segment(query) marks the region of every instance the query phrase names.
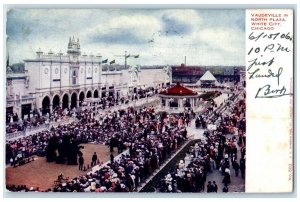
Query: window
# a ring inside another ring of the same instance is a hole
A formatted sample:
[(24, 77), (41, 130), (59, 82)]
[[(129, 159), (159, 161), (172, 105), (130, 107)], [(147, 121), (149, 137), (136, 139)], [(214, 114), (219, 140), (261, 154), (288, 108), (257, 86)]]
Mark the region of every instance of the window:
[(75, 85), (76, 85), (77, 79), (76, 71), (74, 69), (72, 76), (73, 74), (72, 79), (72, 84)]

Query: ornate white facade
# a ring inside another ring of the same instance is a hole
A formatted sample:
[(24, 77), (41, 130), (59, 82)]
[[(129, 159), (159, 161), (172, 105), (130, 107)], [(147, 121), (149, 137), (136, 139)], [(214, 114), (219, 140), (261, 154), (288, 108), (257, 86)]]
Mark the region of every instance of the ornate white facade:
[(70, 37), (68, 45), (68, 50), (66, 56), (62, 53), (55, 54), (51, 51), (44, 53), (39, 49), (36, 53), (36, 58), (24, 60), (25, 62), (25, 71), (29, 78), (28, 94), (34, 94), (36, 101), (36, 108), (44, 114), (59, 106), (63, 108), (73, 108), (78, 106), (80, 101), (87, 97), (98, 97), (101, 89), (101, 74), (102, 70), (101, 65), (101, 56), (87, 55), (81, 55), (79, 39), (76, 40)]
[(80, 102), (87, 98), (92, 97), (94, 98), (117, 94), (120, 95), (126, 95), (132, 88), (163, 85), (169, 77), (162, 67), (148, 68), (139, 68), (133, 73), (131, 68), (124, 68), (120, 70), (112, 70), (102, 71), (102, 57), (99, 55), (92, 55), (81, 54), (81, 49), (79, 39), (70, 38), (66, 55), (61, 52), (56, 54), (51, 51), (45, 53), (39, 49), (36, 53), (36, 58), (24, 60), (25, 64), (25, 74), (7, 74), (7, 112), (13, 113), (17, 113), (19, 117), (23, 118), (25, 114), (35, 109), (40, 113), (45, 114), (58, 107), (72, 109), (79, 106)]

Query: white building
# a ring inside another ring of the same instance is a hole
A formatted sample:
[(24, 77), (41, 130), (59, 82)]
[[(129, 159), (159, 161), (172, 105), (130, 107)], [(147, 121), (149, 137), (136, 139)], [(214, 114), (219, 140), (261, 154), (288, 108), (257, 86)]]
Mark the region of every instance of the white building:
[(29, 76), (28, 94), (32, 94), (36, 98), (35, 102), (36, 108), (44, 114), (59, 106), (63, 109), (68, 108), (73, 108), (78, 106), (80, 101), (87, 97), (98, 97), (101, 86), (101, 81), (100, 81), (102, 69), (101, 66), (101, 56), (87, 55), (81, 55), (79, 40), (75, 41), (75, 39), (70, 37), (66, 56), (62, 53), (55, 54), (51, 51), (44, 53), (39, 49), (36, 53), (36, 59), (25, 59), (25, 74)]
[(132, 71), (126, 67), (120, 70), (112, 70), (102, 71), (102, 57), (99, 55), (92, 55), (81, 54), (81, 49), (79, 39), (72, 38), (70, 37), (68, 45), (67, 54), (60, 52), (56, 54), (51, 51), (45, 53), (39, 49), (36, 53), (36, 58), (24, 60), (25, 64), (25, 74), (19, 74), (7, 73), (7, 113), (15, 113), (22, 118), (26, 115), (35, 110), (43, 114), (50, 112), (57, 107), (63, 108), (61, 109), (78, 107), (80, 102), (87, 98), (96, 98), (111, 95), (126, 95), (130, 90), (141, 87), (156, 86), (166, 83), (169, 77), (162, 67), (148, 68), (139, 68), (138, 75), (138, 80), (134, 80)]
[[(29, 77), (24, 74), (20, 73), (13, 74), (10, 72), (7, 73), (6, 94), (6, 113), (11, 115), (14, 114), (20, 117), (24, 114), (28, 114), (32, 108), (32, 104), (34, 103), (35, 99), (32, 94), (28, 94), (28, 78)], [(11, 120), (12, 116), (9, 116), (7, 122), (13, 121)]]
[(217, 81), (213, 74), (208, 70), (207, 70), (203, 76), (197, 81), (199, 82), (196, 82), (196, 85), (200, 85), (204, 87), (209, 86), (215, 86)]

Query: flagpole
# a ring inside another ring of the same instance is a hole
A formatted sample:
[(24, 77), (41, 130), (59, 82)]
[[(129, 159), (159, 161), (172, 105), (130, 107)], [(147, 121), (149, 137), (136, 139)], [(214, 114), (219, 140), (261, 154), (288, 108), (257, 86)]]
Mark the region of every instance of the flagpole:
[(127, 62), (127, 51), (125, 51), (125, 68), (126, 70)]

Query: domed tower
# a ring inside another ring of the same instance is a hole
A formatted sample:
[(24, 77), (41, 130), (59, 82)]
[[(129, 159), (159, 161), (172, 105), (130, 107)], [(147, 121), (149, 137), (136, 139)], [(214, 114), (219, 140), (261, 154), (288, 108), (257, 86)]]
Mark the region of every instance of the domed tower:
[(67, 53), (70, 55), (77, 56), (81, 55), (79, 40), (79, 38), (77, 39), (77, 43), (75, 40), (74, 35), (72, 39), (70, 38), (72, 37), (69, 38), (68, 49)]

